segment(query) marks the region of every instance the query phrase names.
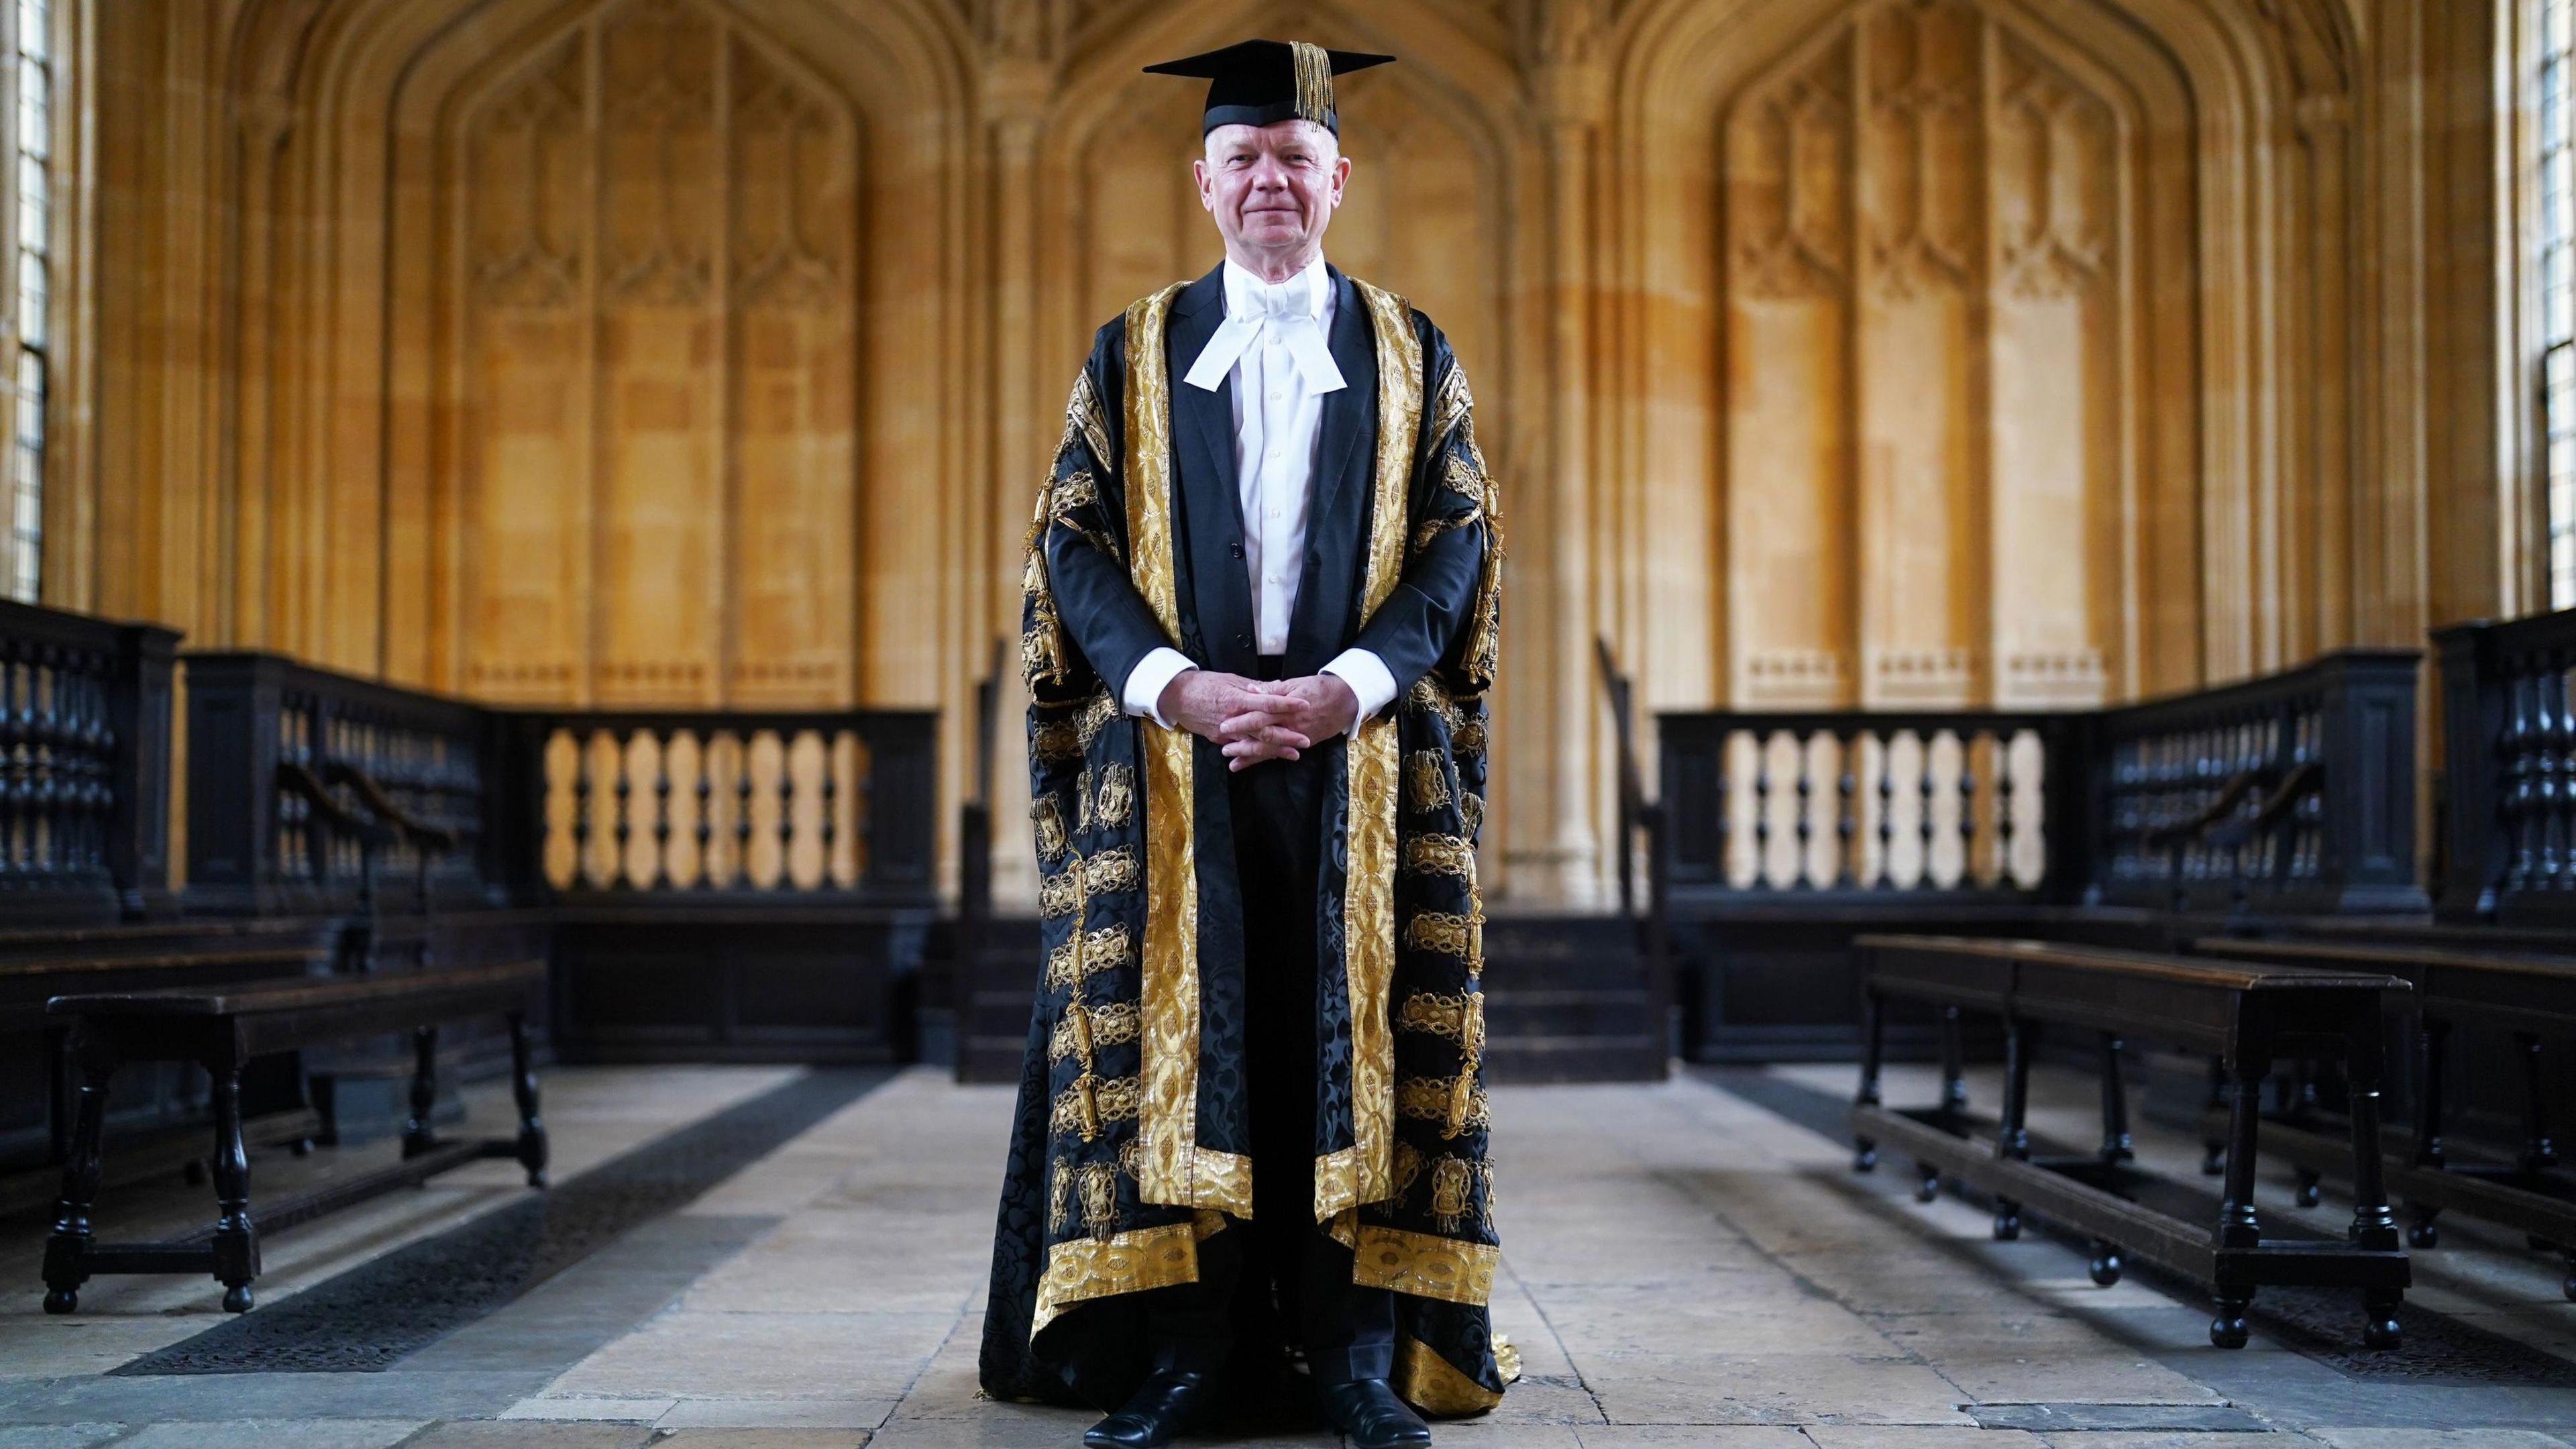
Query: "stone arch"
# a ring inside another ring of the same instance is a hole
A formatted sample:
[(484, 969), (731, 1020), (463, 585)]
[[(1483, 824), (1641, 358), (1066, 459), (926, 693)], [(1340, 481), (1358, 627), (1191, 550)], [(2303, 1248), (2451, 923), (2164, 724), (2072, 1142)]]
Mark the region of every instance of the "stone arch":
[[(2285, 325), (2280, 280), (2289, 257), (2275, 152), (2292, 78), (2280, 34), (2187, 0), (2093, 0), (2077, 5), (1975, 0), (1980, 22), (2106, 108), (2124, 147), (2120, 302), (2134, 322), (2113, 357), (2122, 374), (2124, 495), (2110, 509), (2109, 577), (2086, 582), (2112, 697), (2244, 671), (2261, 658), (2263, 583), (2273, 577), (2264, 519), (2276, 514), (2288, 435), (2266, 388), (2306, 374), (2305, 332)], [(1863, 15), (1891, 12), (1883, 0), (1750, 0), (1716, 4), (1655, 0), (1621, 18), (1612, 147), (1619, 204), (1611, 292), (1629, 316), (1634, 386), (1618, 428), (1640, 474), (1657, 480), (1639, 573), (1677, 585), (1653, 635), (1630, 643), (1671, 704), (1812, 699), (1903, 698), (1862, 678), (1869, 641), (1860, 556), (1824, 560), (1827, 594), (1794, 623), (1815, 639), (1766, 640), (1740, 598), (1689, 581), (1720, 578), (1744, 594), (1745, 527), (1770, 521), (1741, 506), (1761, 457), (1729, 455), (1728, 409), (1760, 380), (1736, 352), (1720, 241), (1730, 223), (1725, 146), (1748, 93)], [(1986, 654), (1918, 659), (1920, 680), (1964, 661), (1969, 680), (1959, 699), (1995, 698), (2017, 644), (1991, 628), (2005, 601), (1975, 579), (1992, 554), (1952, 595), (1951, 644)], [(1840, 507), (1855, 506), (1865, 478), (1887, 465), (1852, 440), (1815, 468), (1840, 480)], [(1961, 469), (1971, 511), (1990, 509), (1994, 460), (1970, 457)], [(1755, 679), (1751, 656), (1777, 646), (1772, 671)], [(1810, 511), (1809, 534), (1830, 535), (1837, 517)], [(1982, 535), (1960, 561), (2012, 540)], [(2023, 650), (2026, 663), (2046, 666), (2050, 650)]]
[[(244, 168), (242, 346), (276, 354), (273, 384), (244, 368), (239, 470), (269, 494), (268, 526), (321, 546), (273, 550), (281, 560), (328, 559), (276, 584), (285, 600), (270, 641), (333, 662), (439, 688), (470, 688), (469, 537), (455, 471), (453, 349), (441, 347), (440, 204), (457, 97), (568, 28), (628, 0), (391, 0), (284, 15), (303, 0), (259, 0), (238, 17), (233, 76), (280, 75), (289, 94), (265, 179)], [(962, 22), (946, 7), (919, 0), (744, 5), (738, 0), (690, 0), (845, 116), (859, 159), (851, 225), (854, 437), (843, 490), (858, 493), (851, 545), (827, 570), (864, 593), (839, 613), (838, 678), (822, 660), (833, 631), (806, 629), (795, 647), (804, 663), (735, 650), (749, 668), (702, 697), (711, 702), (932, 701), (942, 670), (935, 541), (947, 520), (901, 486), (960, 459), (974, 436), (958, 348), (942, 341), (960, 332), (963, 129), (969, 110)], [(733, 640), (767, 605), (731, 595), (702, 601)]]

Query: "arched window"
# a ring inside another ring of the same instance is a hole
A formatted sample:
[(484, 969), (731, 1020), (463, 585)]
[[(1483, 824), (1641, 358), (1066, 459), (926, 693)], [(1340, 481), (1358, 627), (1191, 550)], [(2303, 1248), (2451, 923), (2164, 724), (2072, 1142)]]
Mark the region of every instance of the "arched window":
[(2538, 55), (2537, 254), (2540, 295), (2541, 405), (2545, 434), (2549, 599), (2552, 608), (2576, 607), (2576, 273), (2576, 126), (2576, 37), (2571, 37), (2571, 21), (2576, 21), (2576, 0), (2541, 0)]
[(4, 114), (11, 167), (6, 178), (8, 205), (0, 216), (14, 268), (14, 286), (8, 289), (5, 395), (10, 447), (0, 479), (0, 499), (6, 499), (7, 529), (0, 553), (0, 596), (31, 603), (37, 599), (42, 538), (42, 497), (48, 377), (53, 66), (50, 0), (18, 0), (7, 18), (11, 68), (6, 80), (14, 101)]

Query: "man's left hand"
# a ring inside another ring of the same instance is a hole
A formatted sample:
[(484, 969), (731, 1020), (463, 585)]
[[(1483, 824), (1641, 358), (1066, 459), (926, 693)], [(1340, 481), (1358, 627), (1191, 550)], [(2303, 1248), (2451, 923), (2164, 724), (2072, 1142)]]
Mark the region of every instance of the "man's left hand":
[[(1293, 712), (1273, 717), (1270, 725), (1292, 731), (1317, 745), (1333, 737), (1347, 733), (1357, 724), (1359, 700), (1349, 684), (1334, 674), (1319, 674), (1292, 680), (1253, 683), (1252, 688), (1294, 704)], [(1281, 757), (1280, 751), (1248, 737), (1224, 746), (1234, 771), (1268, 759)]]

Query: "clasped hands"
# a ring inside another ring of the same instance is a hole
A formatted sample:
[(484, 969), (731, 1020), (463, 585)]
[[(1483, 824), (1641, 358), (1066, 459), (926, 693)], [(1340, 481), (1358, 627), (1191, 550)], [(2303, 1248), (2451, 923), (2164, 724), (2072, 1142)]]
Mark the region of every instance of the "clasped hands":
[(1270, 759), (1298, 759), (1301, 751), (1351, 730), (1357, 722), (1359, 700), (1349, 684), (1333, 674), (1319, 674), (1292, 680), (1265, 681), (1194, 667), (1173, 677), (1158, 702), (1161, 715), (1178, 727), (1221, 745), (1232, 773)]

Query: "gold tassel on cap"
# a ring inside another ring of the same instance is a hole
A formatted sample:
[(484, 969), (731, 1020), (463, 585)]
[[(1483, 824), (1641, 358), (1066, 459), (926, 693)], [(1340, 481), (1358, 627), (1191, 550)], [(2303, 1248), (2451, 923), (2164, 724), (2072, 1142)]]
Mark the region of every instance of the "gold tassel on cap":
[(1327, 124), (1334, 107), (1331, 59), (1323, 48), (1307, 42), (1290, 41), (1294, 83), (1294, 104), (1297, 117), (1319, 124)]

